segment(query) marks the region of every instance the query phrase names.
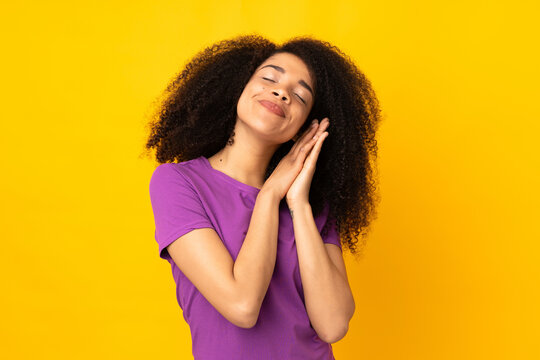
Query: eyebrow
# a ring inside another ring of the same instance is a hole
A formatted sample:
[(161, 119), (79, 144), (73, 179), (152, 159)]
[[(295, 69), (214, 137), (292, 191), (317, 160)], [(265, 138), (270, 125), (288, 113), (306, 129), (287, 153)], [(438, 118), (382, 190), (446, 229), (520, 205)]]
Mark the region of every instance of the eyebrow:
[[(283, 73), (287, 72), (281, 67), (276, 65), (269, 64), (260, 68), (259, 70), (261, 70), (266, 67), (271, 67), (282, 73)], [(299, 82), (298, 83), (310, 91), (311, 95), (314, 96), (312, 88), (303, 80), (299, 80)]]

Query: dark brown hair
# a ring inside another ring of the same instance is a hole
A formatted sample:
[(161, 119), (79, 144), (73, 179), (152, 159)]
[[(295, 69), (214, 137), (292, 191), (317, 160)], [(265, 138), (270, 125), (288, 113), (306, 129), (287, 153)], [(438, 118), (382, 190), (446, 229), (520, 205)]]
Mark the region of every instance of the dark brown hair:
[[(323, 143), (310, 189), (309, 200), (316, 217), (328, 203), (331, 218), (335, 221), (343, 245), (355, 255), (360, 234), (363, 248), (370, 223), (376, 216), (376, 205), (379, 200), (376, 178), (377, 143), (375, 136), (381, 119), (378, 101), (369, 81), (348, 56), (329, 43), (306, 36), (296, 37), (279, 46), (258, 35), (243, 35), (230, 39), (221, 41), (196, 54), (171, 81), (157, 102), (158, 106), (149, 125), (149, 133), (145, 150), (155, 149), (155, 159), (160, 164), (168, 162), (181, 162), (203, 156), (210, 157), (224, 147), (232, 136), (236, 120), (236, 106), (242, 92), (257, 67), (272, 55), (278, 52), (292, 53), (303, 60), (314, 77), (315, 101), (306, 121), (298, 133), (303, 133), (312, 119), (330, 118), (329, 135)], [(281, 145), (273, 155), (266, 172), (265, 179), (269, 177), (281, 159), (291, 148), (294, 142), (290, 141)]]

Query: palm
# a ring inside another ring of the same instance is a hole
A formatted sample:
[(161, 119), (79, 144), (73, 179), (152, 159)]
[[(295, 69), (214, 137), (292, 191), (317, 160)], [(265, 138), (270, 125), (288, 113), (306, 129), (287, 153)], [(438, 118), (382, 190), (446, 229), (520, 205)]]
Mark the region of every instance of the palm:
[(304, 166), (300, 172), (291, 185), (287, 193), (287, 201), (301, 199), (306, 200), (309, 196), (309, 192), (313, 175), (315, 170), (314, 166), (310, 166), (304, 163)]
[(306, 202), (309, 200), (309, 193), (312, 180), (316, 167), (316, 162), (324, 139), (328, 136), (328, 132), (324, 132), (319, 135), (314, 144), (312, 149), (307, 149), (309, 152), (304, 162), (302, 169), (293, 182), (287, 192), (286, 199), (289, 204), (293, 202), (303, 201)]

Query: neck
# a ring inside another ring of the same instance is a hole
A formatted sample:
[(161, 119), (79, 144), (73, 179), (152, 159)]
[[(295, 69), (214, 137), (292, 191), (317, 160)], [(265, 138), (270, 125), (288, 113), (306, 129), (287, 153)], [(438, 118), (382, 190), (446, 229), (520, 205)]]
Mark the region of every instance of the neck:
[(274, 153), (281, 144), (264, 145), (252, 138), (251, 141), (243, 141), (247, 138), (236, 132), (233, 145), (227, 145), (208, 159), (212, 167), (245, 184), (261, 189), (265, 181), (264, 176), (269, 163)]

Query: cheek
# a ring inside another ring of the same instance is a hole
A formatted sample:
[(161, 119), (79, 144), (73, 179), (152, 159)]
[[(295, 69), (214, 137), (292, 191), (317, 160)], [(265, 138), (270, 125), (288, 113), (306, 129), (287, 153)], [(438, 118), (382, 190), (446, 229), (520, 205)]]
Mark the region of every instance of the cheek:
[(237, 113), (238, 116), (243, 119), (246, 119), (253, 110), (252, 111), (253, 104), (253, 100), (254, 102), (253, 96), (249, 91), (249, 89), (245, 89), (243, 93), (241, 95), (237, 103), (236, 109)]
[(237, 114), (251, 112), (254, 106), (254, 102), (256, 101), (255, 97), (260, 94), (263, 89), (263, 87), (255, 82), (249, 82), (245, 87), (237, 103)]
[(302, 108), (296, 113), (296, 117), (301, 125), (303, 125), (308, 119), (307, 118), (309, 114), (309, 109), (302, 106)]

